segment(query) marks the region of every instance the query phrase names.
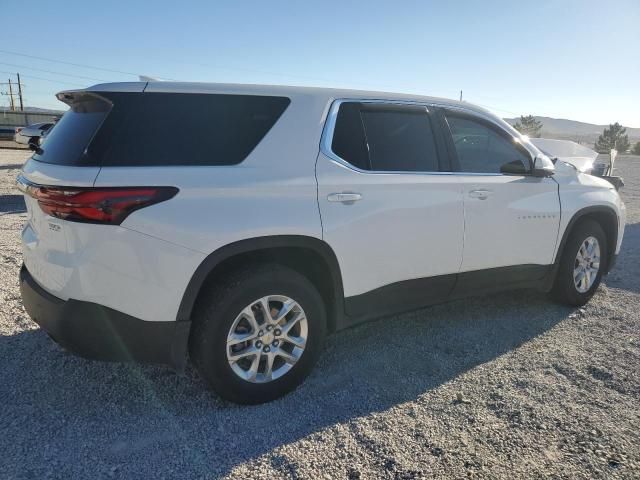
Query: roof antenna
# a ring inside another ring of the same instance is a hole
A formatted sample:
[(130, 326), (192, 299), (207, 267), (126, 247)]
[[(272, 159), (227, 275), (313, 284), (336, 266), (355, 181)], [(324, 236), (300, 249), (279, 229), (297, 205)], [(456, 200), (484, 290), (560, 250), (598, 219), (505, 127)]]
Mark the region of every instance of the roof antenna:
[(462, 101), (462, 90), (460, 90), (460, 96), (459, 101)]
[(143, 75), (139, 75), (139, 80), (142, 81), (146, 82), (155, 81), (160, 81), (156, 78), (155, 78), (148, 76)]

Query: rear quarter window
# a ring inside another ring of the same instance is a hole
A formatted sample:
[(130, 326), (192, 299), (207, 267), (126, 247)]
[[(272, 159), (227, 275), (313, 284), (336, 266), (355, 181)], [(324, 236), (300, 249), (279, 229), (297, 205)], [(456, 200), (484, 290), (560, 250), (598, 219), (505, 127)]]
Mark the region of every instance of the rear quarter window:
[(243, 161), (260, 142), (277, 121), (290, 103), (290, 98), (269, 96), (209, 94), (101, 92), (96, 94), (78, 94), (70, 104), (71, 108), (56, 125), (43, 144), (43, 154), (33, 156), (38, 161), (68, 165), (130, 166), (209, 165), (234, 165)]
[(41, 162), (65, 165), (79, 165), (88, 163), (84, 157), (85, 150), (112, 107), (111, 103), (102, 98), (89, 94), (77, 95), (67, 112), (61, 118), (47, 136), (42, 146), (42, 153), (33, 155), (34, 159)]

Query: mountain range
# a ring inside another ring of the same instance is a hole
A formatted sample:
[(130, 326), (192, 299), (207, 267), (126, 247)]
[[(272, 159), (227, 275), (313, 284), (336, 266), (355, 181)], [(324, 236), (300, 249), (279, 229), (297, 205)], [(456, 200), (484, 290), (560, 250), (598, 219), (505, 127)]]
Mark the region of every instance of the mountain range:
[[(598, 137), (610, 125), (599, 125), (565, 119), (558, 119), (549, 117), (535, 116), (536, 120), (540, 121), (543, 125), (540, 137), (547, 138), (572, 140), (592, 147)], [(627, 134), (632, 145), (640, 140), (640, 128), (633, 128), (627, 127)], [(519, 121), (519, 118), (505, 118), (505, 121), (513, 125)]]

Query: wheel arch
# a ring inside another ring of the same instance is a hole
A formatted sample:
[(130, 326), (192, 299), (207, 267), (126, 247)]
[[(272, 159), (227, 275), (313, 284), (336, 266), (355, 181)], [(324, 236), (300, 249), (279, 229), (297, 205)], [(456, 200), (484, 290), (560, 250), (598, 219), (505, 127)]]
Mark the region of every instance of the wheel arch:
[(604, 273), (608, 273), (612, 263), (611, 261), (615, 253), (618, 236), (618, 216), (615, 210), (608, 206), (600, 205), (602, 206), (594, 206), (586, 207), (577, 211), (572, 217), (564, 231), (563, 235), (558, 247), (554, 261), (554, 264), (558, 264), (566, 244), (568, 238), (573, 229), (582, 221), (588, 219), (592, 219), (599, 223), (607, 237), (607, 269)]
[(344, 296), (341, 272), (336, 255), (327, 243), (319, 239), (301, 235), (278, 235), (252, 238), (238, 241), (222, 247), (208, 255), (201, 263), (192, 276), (183, 295), (176, 318), (177, 321), (190, 321), (192, 313), (200, 292), (205, 283), (230, 270), (252, 261), (273, 261), (291, 268), (306, 276), (319, 290), (327, 307), (328, 331), (334, 331), (343, 323), (344, 311)]

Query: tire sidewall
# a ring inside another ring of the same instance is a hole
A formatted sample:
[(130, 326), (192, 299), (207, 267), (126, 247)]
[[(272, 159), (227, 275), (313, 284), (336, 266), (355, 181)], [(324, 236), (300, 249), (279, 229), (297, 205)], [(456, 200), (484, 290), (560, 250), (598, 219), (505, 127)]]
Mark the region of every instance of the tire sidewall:
[[(588, 302), (599, 286), (603, 275), (607, 268), (607, 255), (608, 249), (606, 235), (598, 223), (591, 220), (585, 220), (579, 224), (569, 236), (558, 275), (556, 289), (562, 298), (561, 299), (572, 305), (579, 306), (583, 305)], [(584, 241), (591, 236), (595, 237), (599, 243), (600, 251), (600, 267), (593, 285), (585, 292), (579, 292), (575, 286), (573, 274), (574, 274), (575, 260), (578, 252)]]
[[(275, 266), (267, 269), (261, 269), (261, 273), (250, 273), (225, 291), (227, 292), (206, 309), (205, 327), (200, 331), (201, 338), (195, 340), (200, 344), (197, 353), (200, 372), (217, 392), (223, 397), (239, 403), (261, 403), (281, 396), (297, 387), (309, 373), (321, 352), (326, 332), (326, 314), (322, 299), (311, 283), (303, 276), (292, 270)], [(307, 341), (303, 354), (294, 366), (280, 378), (266, 383), (251, 383), (240, 378), (232, 369), (228, 362), (226, 340), (233, 323), (242, 310), (253, 302), (267, 295), (284, 295), (296, 301), (304, 311), (307, 319), (308, 329)]]

